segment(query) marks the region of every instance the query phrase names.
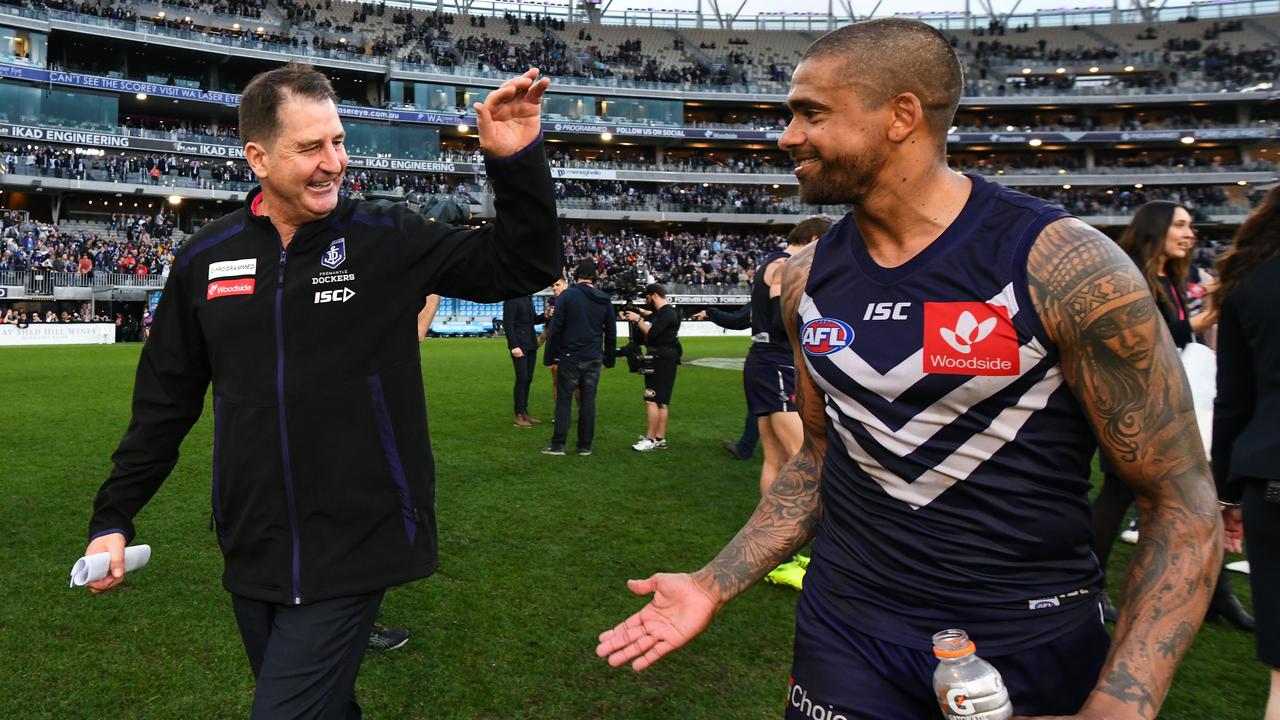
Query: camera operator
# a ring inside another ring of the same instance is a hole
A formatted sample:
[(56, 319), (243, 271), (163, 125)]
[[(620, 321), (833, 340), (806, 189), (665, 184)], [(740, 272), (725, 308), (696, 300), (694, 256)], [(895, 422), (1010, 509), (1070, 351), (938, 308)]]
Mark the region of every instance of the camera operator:
[(623, 311), (620, 316), (632, 324), (643, 336), (646, 348), (651, 359), (644, 375), (645, 381), (644, 395), (647, 415), (647, 431), (645, 436), (632, 446), (635, 451), (646, 452), (668, 448), (665, 437), (668, 418), (668, 410), (682, 349), (678, 339), (680, 316), (667, 300), (665, 287), (658, 283), (650, 283), (643, 290), (647, 308)]

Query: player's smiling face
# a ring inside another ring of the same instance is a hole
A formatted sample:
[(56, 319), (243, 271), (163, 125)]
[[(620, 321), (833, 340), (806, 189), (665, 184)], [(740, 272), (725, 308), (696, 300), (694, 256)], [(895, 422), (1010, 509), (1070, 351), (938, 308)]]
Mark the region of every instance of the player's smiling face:
[(886, 161), (883, 133), (876, 133), (882, 122), (883, 109), (868, 109), (866, 100), (859, 95), (859, 89), (869, 90), (850, 79), (846, 63), (837, 58), (819, 57), (803, 61), (795, 70), (786, 103), (793, 116), (778, 143), (780, 148), (788, 153), (795, 165), (793, 172), (800, 183), (801, 199), (806, 203), (827, 204), (859, 203), (875, 188), (877, 178)]

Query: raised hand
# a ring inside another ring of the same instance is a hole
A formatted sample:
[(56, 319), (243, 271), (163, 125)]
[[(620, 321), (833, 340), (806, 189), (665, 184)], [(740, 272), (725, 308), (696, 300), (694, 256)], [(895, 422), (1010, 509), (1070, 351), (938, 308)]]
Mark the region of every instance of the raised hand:
[(691, 575), (660, 573), (643, 580), (628, 580), (628, 588), (637, 595), (643, 596), (653, 594), (653, 598), (639, 611), (612, 629), (601, 633), (596, 651), (599, 657), (607, 657), (609, 664), (615, 667), (631, 661), (633, 670), (642, 671), (670, 652), (682, 646), (706, 628), (719, 607), (716, 601), (694, 581)]
[(523, 74), (509, 80), (488, 95), (483, 103), (475, 102), (481, 148), (490, 156), (496, 158), (509, 157), (533, 142), (541, 131), (540, 116), (542, 98), (551, 81), (547, 77), (540, 77), (538, 68), (532, 68)]

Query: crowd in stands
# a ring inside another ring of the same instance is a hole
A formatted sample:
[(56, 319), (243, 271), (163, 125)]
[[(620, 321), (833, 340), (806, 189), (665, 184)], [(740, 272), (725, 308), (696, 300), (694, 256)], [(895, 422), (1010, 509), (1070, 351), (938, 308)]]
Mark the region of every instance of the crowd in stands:
[(211, 13), (257, 19), (262, 17), (265, 1), (261, 0), (155, 0), (155, 3), (163, 8), (174, 8), (191, 12)]
[[(1230, 199), (1226, 191), (1220, 186), (1147, 186), (1142, 188), (1112, 189), (1091, 188), (1053, 189), (1042, 188), (1026, 189), (1030, 193), (1061, 206), (1072, 214), (1083, 217), (1092, 216), (1118, 216), (1127, 215), (1146, 202), (1154, 200), (1167, 200), (1184, 204), (1201, 221), (1209, 211), (1229, 205)], [(1248, 209), (1242, 207), (1239, 213), (1244, 214)]]
[[(90, 310), (87, 302), (80, 309), (73, 311), (64, 310), (60, 313), (48, 309), (43, 315), (37, 310), (30, 312), (9, 307), (0, 313), (0, 324), (12, 324), (20, 326), (45, 323), (76, 323), (87, 322), (102, 323), (113, 322), (112, 317), (104, 311)], [(116, 319), (123, 321), (122, 316)]]
[(563, 228), (566, 270), (573, 268), (583, 259), (595, 259), (605, 275), (617, 270), (634, 267), (638, 269), (642, 277), (660, 278), (669, 283), (736, 287), (746, 288), (751, 283), (759, 259), (782, 244), (784, 240), (781, 236), (768, 234), (672, 231), (651, 235), (631, 229), (595, 229), (584, 226), (570, 225)]
[(41, 268), (53, 271), (90, 275), (95, 272), (148, 275), (165, 273), (172, 262), (177, 243), (170, 220), (163, 210), (152, 216), (111, 213), (105, 233), (63, 230), (59, 226), (27, 219), (24, 214), (5, 212), (0, 218), (0, 271), (19, 271)]
[(256, 177), (243, 161), (207, 160), (199, 157), (152, 153), (89, 154), (62, 147), (26, 145), (15, 145), (1, 149), (5, 171), (9, 173), (35, 175), (45, 177), (152, 185), (182, 186), (186, 187), (247, 189), (256, 183)]
[[(487, 17), (389, 8), (383, 3), (339, 3), (284, 0), (280, 4), (293, 26), (288, 36), (250, 29), (199, 28), (176, 14), (157, 23), (178, 29), (197, 29), (228, 42), (272, 42), (287, 46), (450, 67), (467, 66), (482, 72), (511, 73), (536, 65), (549, 75), (617, 79), (625, 83), (665, 83), (718, 86), (747, 86), (761, 82), (784, 83), (793, 69), (788, 65), (765, 61), (762, 51), (746, 38), (736, 38), (724, 54), (713, 54), (715, 43), (700, 42), (700, 54), (672, 64), (661, 64), (639, 37), (608, 46), (591, 38), (589, 28), (581, 27), (575, 35), (566, 31), (564, 20), (530, 14)], [(1008, 69), (1024, 63), (1060, 64), (1139, 62), (1139, 71), (1112, 76), (1115, 90), (1164, 91), (1188, 80), (1212, 83), (1229, 89), (1275, 78), (1278, 57), (1275, 48), (1245, 48), (1232, 45), (1229, 33), (1241, 28), (1238, 21), (1221, 21), (1203, 31), (1202, 40), (1182, 31), (1167, 39), (1162, 50), (1130, 53), (1118, 47), (1090, 43), (1068, 48), (1051, 46), (1044, 39), (1024, 44), (1005, 40), (1005, 26), (997, 23), (971, 34), (981, 39), (953, 39), (969, 66), (968, 95), (1008, 95), (1047, 87), (1064, 91), (1075, 88), (1075, 73), (1008, 77)], [(0, 0), (5, 3), (66, 10), (126, 21), (137, 18), (128, 3), (109, 0)], [(261, 17), (263, 0), (221, 0), (199, 3), (194, 0), (178, 0), (175, 5), (251, 17)], [(507, 31), (455, 33), (450, 29), (462, 16), (473, 30), (504, 21)], [(399, 34), (385, 32), (385, 24), (368, 24), (370, 18), (384, 18), (389, 12)], [(527, 41), (520, 28), (536, 28), (538, 37)], [(683, 50), (682, 43), (673, 39), (673, 48)]]
[[(82, 154), (60, 146), (14, 146), (1, 149), (4, 172), (46, 177), (182, 187), (251, 190), (257, 179), (244, 161), (209, 160), (199, 157), (152, 153)], [(554, 184), (556, 199), (565, 209), (768, 214), (789, 214), (815, 212), (794, 197), (795, 188), (707, 183), (667, 184), (557, 178)], [(1102, 156), (1094, 168), (1085, 169), (1081, 160), (1068, 155), (975, 157), (961, 153), (952, 156), (952, 165), (960, 170), (986, 175), (1021, 174), (1044, 175), (1070, 181), (1069, 172), (1112, 174), (1131, 172), (1203, 172), (1252, 170), (1275, 172), (1275, 164), (1260, 159), (1247, 164), (1222, 163), (1220, 157), (1202, 157), (1190, 152), (1183, 154)], [(397, 172), (349, 167), (343, 181), (344, 191), (354, 194), (428, 195), (453, 197), (466, 204), (478, 204), (477, 196), (488, 190), (483, 179), (477, 176)], [(706, 170), (712, 163), (731, 172), (788, 172), (788, 168), (761, 164), (749, 167), (745, 158), (695, 157), (651, 168)], [(552, 165), (592, 166), (590, 161), (556, 157)], [(1093, 197), (1105, 191), (1078, 190), (1067, 198)], [(1098, 198), (1101, 205), (1112, 208), (1118, 204), (1114, 198)], [(1074, 206), (1067, 208), (1079, 214), (1114, 214), (1083, 211)], [(1203, 186), (1203, 192), (1222, 193), (1216, 186)], [(605, 167), (619, 162), (606, 157), (600, 164)], [(468, 162), (475, 156), (458, 153)], [(1215, 206), (1223, 202), (1196, 201)]]

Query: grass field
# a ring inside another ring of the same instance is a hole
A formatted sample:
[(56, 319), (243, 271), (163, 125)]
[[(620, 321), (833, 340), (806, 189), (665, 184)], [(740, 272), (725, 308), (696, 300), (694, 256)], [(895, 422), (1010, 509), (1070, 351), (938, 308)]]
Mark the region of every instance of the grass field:
[[(643, 430), (640, 378), (614, 368), (602, 377), (594, 456), (547, 457), (538, 453), (550, 436), (549, 423), (528, 431), (511, 427), (511, 369), (502, 340), (430, 340), (423, 346), (425, 381), (437, 460), (441, 569), (433, 578), (388, 592), (383, 620), (412, 629), (406, 649), (366, 659), (358, 689), (368, 718), (780, 718), (788, 679), (794, 591), (766, 584), (752, 589), (728, 607), (701, 638), (644, 673), (610, 668), (594, 656), (595, 636), (640, 606), (625, 588), (625, 580), (660, 570), (697, 569), (733, 535), (756, 504), (758, 464), (731, 460), (718, 443), (739, 433), (744, 410), (738, 373), (685, 365), (676, 385), (667, 452), (640, 455), (627, 447)], [(108, 459), (126, 424), (138, 345), (0, 350), (4, 381), (0, 401), (0, 718), (247, 718), (252, 682), (220, 578), (221, 560), (209, 522), (211, 412), (207, 412), (184, 443), (182, 461), (138, 519), (138, 541), (153, 545), (153, 562), (121, 588), (101, 596), (66, 589), (67, 570), (82, 550), (92, 497), (108, 471)], [(1188, 720), (1261, 718), (1267, 675), (1253, 656), (1253, 637), (1222, 625), (1204, 628), (1177, 678), (1161, 718)], [(745, 340), (688, 339), (685, 358), (743, 355)], [(534, 381), (532, 413), (549, 422), (552, 402), (546, 373)], [(1112, 577), (1123, 573), (1130, 547), (1113, 552)], [(1247, 583), (1237, 576), (1236, 588), (1247, 599)]]

